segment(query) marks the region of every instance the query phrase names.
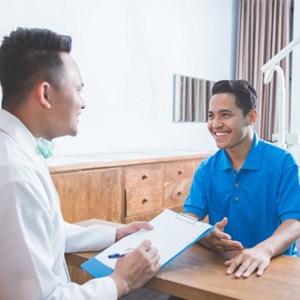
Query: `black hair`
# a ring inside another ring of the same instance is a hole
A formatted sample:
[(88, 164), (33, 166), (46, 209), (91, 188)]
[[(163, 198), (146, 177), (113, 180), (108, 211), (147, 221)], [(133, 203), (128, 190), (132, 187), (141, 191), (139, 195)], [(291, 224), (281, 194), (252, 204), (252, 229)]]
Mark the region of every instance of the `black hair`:
[(61, 52), (70, 53), (72, 41), (70, 36), (59, 35), (47, 29), (39, 29), (17, 28), (17, 30), (11, 32), (10, 35), (3, 38), (3, 42), (0, 48), (0, 81), (2, 88), (2, 108), (8, 108), (15, 107), (21, 104), (32, 89), (39, 81), (46, 81), (58, 88), (60, 85), (63, 62), (60, 56)]
[(246, 116), (251, 110), (256, 108), (256, 104), (257, 94), (255, 89), (245, 80), (222, 80), (215, 83), (212, 89), (212, 95), (223, 93), (233, 93), (236, 97), (236, 103), (239, 108), (243, 111), (244, 116)]

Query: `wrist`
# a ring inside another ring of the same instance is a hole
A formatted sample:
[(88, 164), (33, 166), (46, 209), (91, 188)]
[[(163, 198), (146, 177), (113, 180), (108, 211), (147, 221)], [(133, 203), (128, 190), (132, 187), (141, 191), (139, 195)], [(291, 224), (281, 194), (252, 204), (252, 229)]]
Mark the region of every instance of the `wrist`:
[(114, 281), (116, 285), (118, 293), (118, 299), (126, 295), (131, 291), (130, 286), (126, 280), (114, 274), (112, 274), (111, 277)]
[(265, 241), (266, 242), (263, 242), (257, 245), (256, 247), (258, 247), (260, 252), (262, 252), (267, 256), (271, 258), (276, 255), (277, 255), (276, 250), (271, 244)]

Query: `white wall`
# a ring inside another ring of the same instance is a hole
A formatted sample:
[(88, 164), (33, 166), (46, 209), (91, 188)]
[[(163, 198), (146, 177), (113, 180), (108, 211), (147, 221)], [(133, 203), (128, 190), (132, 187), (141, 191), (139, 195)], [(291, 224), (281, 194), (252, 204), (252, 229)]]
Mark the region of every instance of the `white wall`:
[(56, 139), (58, 154), (105, 152), (112, 152), (164, 149), (192, 149), (207, 150), (214, 147), (214, 143), (207, 131), (205, 124), (190, 123), (182, 124), (172, 122), (173, 102), (172, 74), (182, 74), (212, 80), (233, 78), (235, 46), (235, 19), (237, 0), (60, 0), (45, 1), (39, 0), (15, 0), (7, 1), (1, 0), (0, 37), (19, 27), (43, 27), (51, 29), (59, 33), (72, 35), (73, 41), (72, 54), (80, 67), (85, 86), (83, 94), (88, 105), (81, 118), (78, 137), (72, 138), (68, 137)]

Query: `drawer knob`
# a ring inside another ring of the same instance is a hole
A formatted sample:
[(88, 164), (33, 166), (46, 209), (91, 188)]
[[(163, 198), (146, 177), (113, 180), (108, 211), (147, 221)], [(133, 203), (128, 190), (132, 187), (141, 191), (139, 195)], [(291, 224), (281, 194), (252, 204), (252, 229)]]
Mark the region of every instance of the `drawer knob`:
[(178, 173), (178, 175), (182, 175), (183, 174), (183, 170), (179, 170)]
[(142, 204), (146, 204), (148, 201), (148, 199), (144, 198), (142, 200)]
[(148, 175), (147, 174), (143, 174), (142, 176), (142, 180), (146, 180), (148, 177)]

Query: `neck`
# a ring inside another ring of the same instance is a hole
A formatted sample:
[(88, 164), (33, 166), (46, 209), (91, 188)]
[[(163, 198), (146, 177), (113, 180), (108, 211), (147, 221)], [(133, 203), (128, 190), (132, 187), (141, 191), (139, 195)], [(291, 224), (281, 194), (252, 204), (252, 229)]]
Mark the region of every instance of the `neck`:
[(23, 105), (19, 107), (10, 109), (5, 109), (8, 111), (19, 119), (27, 128), (32, 134), (35, 138), (44, 137), (42, 123), (43, 125), (43, 120), (38, 118), (39, 114), (34, 112), (28, 108), (28, 106), (24, 104), (25, 105)]
[(231, 148), (226, 149), (226, 151), (230, 159), (231, 163), (233, 167), (236, 171), (239, 171), (243, 165), (247, 157), (253, 143), (254, 138), (254, 134), (253, 129), (243, 140), (242, 142), (235, 146)]

